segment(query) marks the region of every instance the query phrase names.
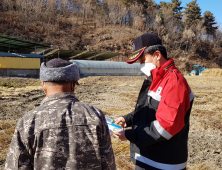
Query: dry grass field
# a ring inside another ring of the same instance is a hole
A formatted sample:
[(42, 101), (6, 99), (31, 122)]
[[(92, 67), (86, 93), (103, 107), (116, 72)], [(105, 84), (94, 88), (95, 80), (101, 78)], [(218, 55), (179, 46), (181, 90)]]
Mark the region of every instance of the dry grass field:
[[(210, 69), (203, 72), (203, 76), (185, 76), (194, 94), (195, 98), (191, 115), (190, 120), (189, 147), (188, 170), (217, 170), (222, 169), (222, 87), (222, 74), (220, 74), (221, 70), (216, 71)], [(76, 95), (80, 101), (86, 102), (98, 107), (108, 116), (114, 119), (120, 116), (128, 113), (133, 110), (135, 105), (140, 88), (145, 77), (141, 76), (136, 77), (130, 76), (125, 76), (123, 77), (90, 77), (84, 78), (79, 81), (80, 85), (76, 89)], [(44, 96), (40, 86), (40, 81), (36, 79), (14, 78), (0, 78), (0, 162), (0, 169), (3, 169), (7, 151), (13, 134), (16, 123), (21, 116), (26, 112), (39, 105)], [(134, 170), (134, 165), (130, 162), (129, 151), (129, 142), (122, 142), (112, 137), (112, 141), (117, 167), (118, 170)]]

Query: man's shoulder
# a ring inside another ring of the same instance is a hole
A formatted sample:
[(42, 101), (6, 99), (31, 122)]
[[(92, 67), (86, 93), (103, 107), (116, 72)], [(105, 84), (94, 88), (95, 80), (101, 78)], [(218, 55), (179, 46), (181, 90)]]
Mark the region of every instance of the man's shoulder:
[(90, 104), (89, 104), (82, 102), (78, 101), (73, 104), (73, 108), (76, 109), (89, 112), (94, 112), (96, 114), (103, 115), (103, 112), (98, 108)]
[(190, 90), (189, 84), (188, 83), (186, 79), (183, 75), (179, 70), (180, 69), (177, 68), (170, 70), (166, 80), (167, 84), (166, 86), (173, 89), (180, 89), (180, 91), (183, 91), (184, 90), (189, 92)]
[(25, 114), (24, 117), (28, 118), (31, 117), (35, 117), (36, 114), (41, 114), (50, 112), (54, 112), (60, 110), (69, 110), (71, 113), (72, 111), (74, 115), (78, 114), (85, 115), (89, 113), (89, 114), (93, 114), (99, 116), (100, 118), (103, 114), (103, 112), (101, 110), (94, 106), (93, 105), (78, 101), (74, 100), (70, 100), (66, 102), (67, 101), (61, 100), (59, 100), (55, 103), (50, 104), (44, 105), (46, 104), (41, 105), (30, 111)]
[(36, 113), (40, 112), (39, 111), (40, 106), (37, 107), (25, 113), (18, 121), (16, 128), (18, 130), (23, 130), (26, 125), (28, 122), (32, 122), (35, 117)]
[[(52, 126), (56, 126), (60, 122), (60, 118), (65, 116), (67, 112), (71, 113), (70, 117), (71, 115), (74, 124), (96, 124), (100, 124), (105, 120), (103, 112), (99, 109), (98, 108), (86, 103), (77, 101), (72, 101), (68, 103), (70, 104), (64, 103), (60, 106), (56, 105), (59, 103), (55, 103), (55, 105), (41, 105), (31, 110), (24, 114), (22, 118), (18, 121), (17, 126), (17, 130), (22, 131), (33, 126), (31, 125), (34, 124), (36, 129), (37, 127), (41, 129), (44, 127), (42, 126), (36, 126), (38, 125), (42, 125), (46, 126), (47, 123), (48, 125), (44, 128), (48, 128)], [(52, 122), (50, 121), (54, 121), (53, 125), (51, 124)]]
[(186, 83), (186, 79), (185, 78), (178, 68), (174, 68), (174, 69), (169, 70), (168, 79), (169, 79), (173, 82), (178, 83), (184, 83), (184, 80)]
[[(58, 107), (61, 109), (63, 108), (67, 108), (68, 110), (68, 105), (71, 104), (71, 110), (76, 110), (74, 109), (85, 111), (85, 110), (98, 113), (99, 114), (103, 114), (101, 110), (98, 108), (90, 104), (84, 103), (85, 102), (76, 101), (70, 102), (70, 101), (66, 103), (67, 102), (57, 101), (62, 105)], [(58, 103), (54, 103), (55, 104), (44, 104), (37, 107), (27, 112), (23, 115), (22, 119), (27, 119), (35, 117), (36, 114), (42, 114), (40, 113), (48, 111), (52, 112), (53, 110), (52, 108), (56, 109), (58, 106)], [(56, 104), (56, 107), (54, 107), (55, 105)]]

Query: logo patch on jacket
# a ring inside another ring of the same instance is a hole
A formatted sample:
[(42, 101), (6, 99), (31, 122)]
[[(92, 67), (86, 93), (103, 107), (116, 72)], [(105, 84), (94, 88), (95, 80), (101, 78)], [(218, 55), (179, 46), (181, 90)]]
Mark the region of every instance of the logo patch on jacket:
[(160, 94), (162, 90), (162, 87), (158, 87), (157, 92), (155, 93)]

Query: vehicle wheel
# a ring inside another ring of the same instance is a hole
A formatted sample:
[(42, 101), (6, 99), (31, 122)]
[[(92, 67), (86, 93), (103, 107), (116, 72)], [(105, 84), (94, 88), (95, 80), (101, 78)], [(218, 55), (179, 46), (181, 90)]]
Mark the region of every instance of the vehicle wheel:
[(196, 72), (195, 71), (191, 71), (191, 76), (195, 76), (196, 74)]

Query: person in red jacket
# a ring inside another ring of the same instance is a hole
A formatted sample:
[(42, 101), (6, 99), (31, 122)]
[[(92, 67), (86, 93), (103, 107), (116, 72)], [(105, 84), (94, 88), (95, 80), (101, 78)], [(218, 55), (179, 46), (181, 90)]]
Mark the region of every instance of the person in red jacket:
[(131, 127), (133, 128), (114, 133), (114, 136), (123, 141), (128, 139), (130, 142), (131, 161), (136, 165), (136, 170), (155, 170), (159, 169), (170, 170), (182, 170), (186, 169), (188, 153), (187, 145), (189, 129), (189, 119), (194, 96), (186, 80), (176, 66), (173, 59), (169, 59), (165, 48), (162, 44), (161, 38), (152, 33), (145, 33), (134, 40), (133, 43), (134, 52), (127, 61), (128, 64), (131, 64), (138, 60), (141, 65), (141, 71), (145, 73), (147, 77), (142, 85), (136, 106), (134, 111), (126, 115), (115, 120), (116, 123), (125, 127)]

